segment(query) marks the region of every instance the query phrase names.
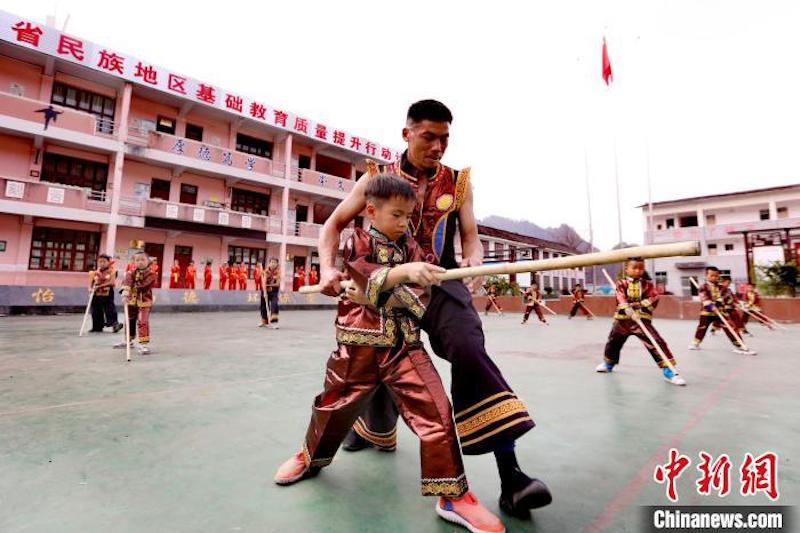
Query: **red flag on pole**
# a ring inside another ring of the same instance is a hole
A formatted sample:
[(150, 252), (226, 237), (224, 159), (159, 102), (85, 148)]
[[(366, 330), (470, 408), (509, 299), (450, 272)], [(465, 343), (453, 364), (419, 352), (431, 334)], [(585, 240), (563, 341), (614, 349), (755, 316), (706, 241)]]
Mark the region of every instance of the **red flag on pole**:
[(602, 77), (608, 87), (613, 79), (613, 75), (606, 42), (605, 38), (603, 39), (602, 54)]

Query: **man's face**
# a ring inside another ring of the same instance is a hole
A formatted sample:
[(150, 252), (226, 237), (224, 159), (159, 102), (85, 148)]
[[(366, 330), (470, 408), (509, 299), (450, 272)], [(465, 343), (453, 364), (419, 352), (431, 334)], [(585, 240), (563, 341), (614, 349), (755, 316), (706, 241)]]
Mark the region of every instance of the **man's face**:
[(395, 196), (387, 200), (379, 201), (370, 201), (367, 205), (367, 215), (375, 228), (387, 236), (390, 240), (396, 240), (406, 232), (408, 227), (408, 223), (416, 203), (414, 200), (408, 200), (399, 196)]
[(716, 271), (710, 270), (706, 272), (706, 277), (709, 282), (713, 283), (717, 283), (720, 275), (718, 271)]
[(408, 156), (411, 163), (419, 168), (426, 169), (436, 168), (443, 156), (447, 148), (449, 140), (449, 122), (434, 122), (426, 120), (417, 123), (409, 121), (403, 131), (403, 138), (408, 142)]

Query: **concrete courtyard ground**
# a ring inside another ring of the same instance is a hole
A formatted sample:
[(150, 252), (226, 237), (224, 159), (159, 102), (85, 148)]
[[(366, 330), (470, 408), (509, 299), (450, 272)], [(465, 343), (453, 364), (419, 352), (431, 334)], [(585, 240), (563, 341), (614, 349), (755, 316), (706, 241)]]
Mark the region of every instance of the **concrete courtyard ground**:
[[(80, 315), (0, 318), (0, 531), (5, 533), (38, 532), (432, 532), (463, 531), (436, 518), (433, 499), (419, 496), (419, 452), (414, 437), (403, 425), (397, 453), (343, 452), (317, 478), (286, 488), (272, 484), (274, 469), (300, 446), (308, 420), (310, 403), (321, 386), (326, 357), (333, 347), (332, 311), (284, 312), (282, 330), (256, 329), (257, 312), (153, 314), (153, 354), (125, 364), (123, 351), (109, 349), (120, 336), (109, 333), (77, 337)], [(546, 481), (555, 495), (553, 505), (535, 512), (530, 522), (503, 517), (509, 531), (568, 532), (589, 531), (640, 532), (640, 505), (667, 505), (664, 486), (653, 482), (653, 466), (665, 462), (672, 446), (694, 461), (678, 483), (681, 505), (770, 504), (765, 495), (739, 496), (738, 468), (746, 451), (757, 455), (769, 450), (779, 453), (780, 505), (794, 505), (800, 501), (800, 407), (798, 389), (800, 325), (776, 334), (753, 326), (756, 337), (747, 341), (760, 353), (754, 357), (731, 354), (725, 337), (708, 337), (701, 352), (686, 351), (695, 323), (687, 321), (657, 321), (657, 325), (675, 353), (689, 386), (681, 388), (667, 384), (635, 338), (623, 350), (622, 365), (612, 376), (595, 374), (611, 319), (588, 320), (553, 317), (552, 326), (519, 325), (519, 314), (484, 318), (489, 351), (519, 395), (527, 402), (538, 427), (518, 442), (518, 455), (524, 470)], [(732, 493), (723, 499), (695, 493), (699, 450), (716, 456), (725, 452), (733, 459)], [(496, 512), (499, 485), (492, 456), (466, 457), (467, 473), (475, 493)], [(447, 386), (449, 365), (434, 359)]]

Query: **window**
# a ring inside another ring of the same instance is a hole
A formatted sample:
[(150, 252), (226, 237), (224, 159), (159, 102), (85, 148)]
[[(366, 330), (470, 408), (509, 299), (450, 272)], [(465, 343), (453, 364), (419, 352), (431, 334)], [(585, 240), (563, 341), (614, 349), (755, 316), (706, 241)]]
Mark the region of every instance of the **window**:
[(251, 248), (247, 247), (229, 246), (228, 248), (229, 264), (236, 262), (244, 263), (248, 270), (248, 277), (250, 277), (255, 266), (256, 262), (265, 263), (266, 255), (266, 249)]
[(29, 269), (34, 270), (70, 271), (80, 272), (89, 270), (89, 262), (94, 260), (99, 250), (100, 233), (44, 227), (34, 227), (29, 262)]
[(186, 184), (181, 184), (180, 195), (179, 202), (186, 204), (197, 204), (197, 194), (198, 190), (197, 186)]
[(656, 286), (666, 286), (667, 282), (667, 272), (665, 271), (656, 271), (655, 274), (655, 282)]
[(717, 255), (717, 244), (708, 244), (708, 249), (709, 255)]
[(788, 208), (786, 207), (781, 207), (777, 208), (777, 215), (779, 219), (785, 219), (789, 217)]
[(270, 196), (266, 194), (234, 188), (232, 192), (231, 209), (235, 211), (267, 216), (269, 211), (269, 206)]
[(662, 224), (657, 224), (656, 229), (658, 230), (662, 230)]
[(51, 182), (87, 188), (97, 191), (105, 191), (107, 185), (108, 165), (104, 163), (100, 163), (52, 153), (46, 153), (43, 160), (41, 180)]
[(762, 220), (769, 220), (770, 216), (769, 209), (764, 209), (766, 210), (760, 210), (759, 213), (759, 219)]
[(156, 126), (156, 130), (160, 132), (169, 134), (174, 136), (176, 129), (176, 123), (175, 119), (170, 118), (162, 116), (158, 116)]
[(728, 269), (720, 269), (720, 276), (726, 276), (730, 277), (731, 275), (731, 271)]
[(69, 86), (56, 81), (53, 85), (53, 90), (50, 102), (66, 107), (75, 109), (93, 114), (98, 118), (97, 130), (104, 133), (113, 133), (113, 123), (115, 112), (115, 99), (88, 91)]
[(259, 139), (242, 134), (237, 134), (236, 143), (236, 150), (242, 152), (262, 157), (271, 159), (272, 155), (273, 145), (271, 142)]
[(170, 196), (170, 191), (171, 185), (170, 181), (161, 179), (153, 178), (151, 183), (150, 192), (150, 198), (157, 199), (161, 199), (169, 202)]
[(680, 223), (680, 227), (694, 227), (698, 226), (698, 219), (696, 215), (692, 216), (688, 216), (680, 217), (679, 221)]
[(670, 218), (666, 219), (666, 228), (669, 229), (673, 228), (675, 227), (675, 223), (674, 218)]
[(714, 214), (709, 214), (705, 216), (706, 220), (706, 225), (708, 226), (712, 226), (716, 224), (716, 218)]
[(732, 244), (725, 244), (725, 251), (733, 251), (734, 249), (734, 245)]
[(302, 169), (311, 169), (311, 158), (308, 156), (304, 155), (300, 155), (298, 159), (298, 167)]
[(296, 213), (295, 222), (308, 222), (308, 206), (300, 205), (296, 205)]
[(186, 130), (185, 137), (192, 140), (201, 141), (202, 143), (203, 137), (203, 127), (197, 125), (186, 123)]

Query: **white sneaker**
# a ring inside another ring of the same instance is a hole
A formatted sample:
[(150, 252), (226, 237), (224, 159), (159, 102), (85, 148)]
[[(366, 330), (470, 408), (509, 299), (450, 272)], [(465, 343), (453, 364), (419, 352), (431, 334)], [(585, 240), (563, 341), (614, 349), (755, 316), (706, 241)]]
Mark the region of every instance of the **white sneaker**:
[(737, 347), (732, 350), (734, 353), (746, 355), (755, 355), (758, 353), (751, 349), (746, 349)]
[[(122, 349), (126, 348), (126, 344), (129, 344), (124, 341), (117, 343), (112, 346), (113, 349)], [(133, 342), (129, 342), (130, 346), (133, 347)]]
[(668, 377), (664, 376), (664, 379), (668, 382), (674, 385), (682, 386), (686, 386), (686, 382), (679, 374), (675, 374), (671, 377)]
[(151, 351), (149, 347), (145, 345), (141, 345), (138, 349), (138, 353), (141, 355), (146, 355), (151, 353)]
[(613, 369), (613, 365), (609, 368), (608, 364), (604, 362), (601, 362), (595, 369), (596, 372), (601, 373), (611, 373)]
[(700, 350), (700, 346), (699, 344), (691, 343), (688, 347), (689, 350)]

